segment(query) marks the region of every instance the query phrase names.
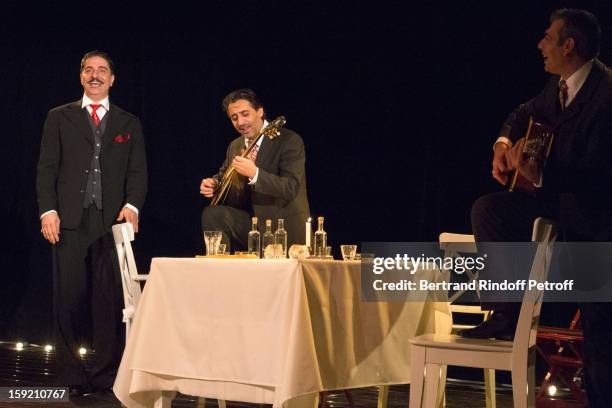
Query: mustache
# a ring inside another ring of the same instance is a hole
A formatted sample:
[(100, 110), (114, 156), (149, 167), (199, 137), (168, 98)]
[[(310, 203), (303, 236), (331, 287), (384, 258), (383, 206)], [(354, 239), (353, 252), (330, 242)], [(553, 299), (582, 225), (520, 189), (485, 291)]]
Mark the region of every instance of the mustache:
[(104, 84), (104, 81), (101, 80), (96, 78), (93, 78), (86, 83), (91, 84), (95, 82), (102, 84)]

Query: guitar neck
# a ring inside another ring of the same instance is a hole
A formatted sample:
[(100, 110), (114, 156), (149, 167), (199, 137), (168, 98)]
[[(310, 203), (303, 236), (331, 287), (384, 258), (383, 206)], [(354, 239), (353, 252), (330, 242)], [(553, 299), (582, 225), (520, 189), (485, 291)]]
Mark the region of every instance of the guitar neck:
[(241, 157), (247, 157), (253, 149), (255, 145), (257, 145), (261, 139), (265, 136), (263, 132), (260, 132), (260, 133), (249, 146), (247, 149), (245, 149), (241, 155)]

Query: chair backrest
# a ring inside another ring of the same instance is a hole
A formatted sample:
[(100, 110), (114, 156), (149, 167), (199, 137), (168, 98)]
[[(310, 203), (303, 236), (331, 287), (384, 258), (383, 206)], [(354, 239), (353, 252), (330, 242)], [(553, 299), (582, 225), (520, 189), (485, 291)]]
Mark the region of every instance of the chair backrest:
[[(535, 346), (542, 302), (544, 293), (543, 289), (534, 288), (536, 289), (526, 290), (523, 299), (514, 339), (514, 350), (526, 353), (529, 348)], [(533, 229), (532, 240), (537, 246), (529, 277), (529, 281), (544, 282), (547, 278), (552, 258), (553, 250), (553, 245), (557, 236), (557, 228), (552, 221), (540, 217), (535, 220)]]
[(132, 319), (139, 301), (141, 294), (141, 289), (136, 266), (134, 255), (132, 250), (131, 243), (134, 239), (134, 231), (131, 223), (123, 223), (112, 226), (112, 230), (118, 258), (122, 283), (124, 301), (123, 320), (126, 324), (126, 341), (131, 324)]
[[(468, 234), (460, 234), (444, 232), (439, 235), (439, 241), (440, 249), (444, 251), (444, 258), (452, 258), (461, 257), (461, 254), (472, 253), (477, 253), (478, 249), (476, 244), (474, 235)], [(480, 307), (472, 307), (470, 308), (463, 308), (463, 310), (450, 310), (462, 313), (480, 313), (481, 311), (475, 311)], [(448, 300), (451, 304), (461, 296), (466, 291), (462, 290), (454, 293)], [(478, 278), (478, 273), (474, 274), (471, 270), (467, 269), (465, 272), (470, 282), (471, 281)], [(482, 311), (483, 314), (488, 314), (488, 311)]]

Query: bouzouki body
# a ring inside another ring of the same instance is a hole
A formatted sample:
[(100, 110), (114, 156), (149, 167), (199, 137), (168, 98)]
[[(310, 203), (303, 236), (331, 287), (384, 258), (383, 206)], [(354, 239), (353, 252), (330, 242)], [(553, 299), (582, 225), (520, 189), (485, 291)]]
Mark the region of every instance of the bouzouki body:
[[(231, 205), (231, 199), (237, 199), (240, 194), (240, 190), (243, 186), (242, 177), (236, 172), (234, 167), (229, 165), (222, 176), (218, 181), (218, 185), (211, 200), (210, 206), (213, 207), (217, 205), (221, 205), (227, 203)], [(242, 152), (241, 157), (248, 157), (255, 146), (261, 138), (266, 137), (273, 139), (280, 135), (280, 130), (286, 122), (285, 116), (279, 116), (262, 129), (259, 134), (254, 140), (249, 147)]]

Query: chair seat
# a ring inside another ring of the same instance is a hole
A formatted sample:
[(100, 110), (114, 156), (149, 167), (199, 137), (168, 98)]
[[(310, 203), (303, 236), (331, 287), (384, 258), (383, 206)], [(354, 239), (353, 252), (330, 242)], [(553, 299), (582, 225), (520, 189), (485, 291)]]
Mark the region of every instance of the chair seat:
[(468, 350), (494, 352), (507, 353), (512, 353), (513, 342), (509, 341), (482, 339), (478, 339), (464, 338), (458, 335), (446, 334), (425, 334), (410, 339), (409, 342), (414, 345), (432, 348), (445, 348), (457, 350)]

